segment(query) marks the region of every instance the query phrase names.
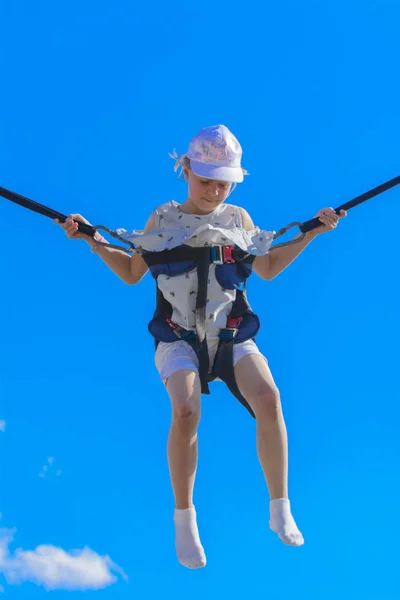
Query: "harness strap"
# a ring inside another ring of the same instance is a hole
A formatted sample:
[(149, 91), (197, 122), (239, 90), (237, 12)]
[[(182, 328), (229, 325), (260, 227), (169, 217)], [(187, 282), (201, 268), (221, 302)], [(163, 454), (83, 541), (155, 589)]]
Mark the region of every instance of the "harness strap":
[[(216, 360), (218, 368), (217, 376), (224, 381), (230, 391), (248, 411), (255, 419), (255, 414), (247, 401), (240, 391), (235, 376), (233, 362), (233, 354), (235, 334), (229, 339), (225, 339), (221, 337), (217, 353)], [(241, 293), (237, 295), (232, 308), (227, 325), (231, 323), (233, 327), (236, 323), (237, 329), (242, 319), (242, 316), (249, 307), (246, 292), (246, 280), (243, 289)]]
[(193, 261), (196, 263), (196, 267), (198, 280), (198, 287), (196, 305), (196, 346), (195, 350), (199, 360), (199, 374), (202, 393), (206, 394), (210, 393), (207, 380), (209, 368), (209, 359), (206, 335), (206, 316), (207, 294), (209, 267), (211, 260), (210, 247), (194, 247), (186, 246), (158, 252), (143, 252), (142, 257), (148, 267), (174, 262)]
[[(206, 334), (206, 314), (209, 267), (211, 262), (218, 264), (231, 263), (238, 261), (252, 263), (255, 257), (231, 246), (226, 247), (217, 245), (205, 247), (182, 246), (167, 250), (156, 252), (143, 252), (142, 257), (148, 267), (177, 262), (196, 262), (198, 285), (196, 304), (196, 352), (199, 362), (199, 374), (202, 394), (210, 394), (208, 383), (209, 379), (209, 358)], [(180, 337), (180, 330), (175, 333)]]
[[(230, 391), (248, 411), (255, 418), (254, 412), (240, 391), (236, 381), (233, 364), (233, 354), (235, 339), (239, 329), (240, 325), (243, 320), (242, 314), (249, 308), (245, 288), (237, 295), (232, 307), (232, 309), (227, 321), (227, 327), (221, 330), (219, 335), (220, 340), (213, 367), (212, 374), (206, 374), (206, 381), (209, 382), (217, 377), (225, 383)], [(167, 318), (166, 321), (174, 331), (178, 338), (187, 342), (193, 349), (196, 353), (197, 348), (195, 339), (196, 335), (194, 331), (188, 330), (173, 323), (171, 319)], [(167, 307), (172, 308), (168, 302), (167, 306), (158, 288), (157, 296), (158, 308), (164, 307), (160, 311), (164, 313)]]
[(217, 376), (224, 381), (230, 391), (248, 411), (255, 418), (255, 414), (249, 404), (240, 391), (235, 377), (233, 363), (233, 359), (234, 339), (221, 343), (221, 341), (218, 349), (217, 356), (219, 367)]
[(207, 381), (209, 366), (209, 358), (206, 334), (206, 316), (207, 294), (208, 280), (210, 260), (210, 254), (206, 247), (206, 252), (203, 252), (199, 257), (197, 264), (198, 289), (196, 303), (196, 316), (197, 350), (199, 362), (199, 374), (203, 393), (208, 394), (210, 393)]
[(202, 259), (203, 255), (208, 255), (208, 261), (217, 264), (240, 262), (251, 263), (254, 261), (254, 256), (245, 252), (241, 249), (230, 246), (211, 245), (204, 247), (194, 247), (187, 245), (183, 245), (169, 250), (155, 251), (151, 251), (141, 250), (141, 256), (149, 268), (160, 264), (164, 264), (180, 262), (195, 262)]

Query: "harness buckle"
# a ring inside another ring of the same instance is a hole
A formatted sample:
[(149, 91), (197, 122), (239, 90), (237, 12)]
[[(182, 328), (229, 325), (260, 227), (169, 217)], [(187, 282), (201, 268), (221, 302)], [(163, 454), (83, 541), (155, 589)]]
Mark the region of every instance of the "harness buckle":
[(211, 260), (214, 264), (221, 265), (223, 264), (223, 259), (222, 246), (220, 245), (215, 245), (210, 248), (210, 252)]
[(179, 328), (178, 332), (175, 330), (176, 335), (181, 339), (185, 341), (195, 340), (196, 336), (195, 332), (191, 330), (187, 330), (183, 328)]
[(227, 328), (231, 328), (238, 329), (243, 320), (243, 317), (228, 317), (226, 325)]
[(168, 324), (173, 330), (175, 334), (178, 338), (183, 340), (185, 341), (194, 340), (196, 336), (195, 335), (194, 331), (190, 330), (187, 330), (173, 322), (170, 318), (166, 318), (166, 321)]
[(233, 254), (234, 246), (232, 245), (230, 246), (224, 246), (222, 247), (223, 261), (225, 263), (231, 264), (235, 263), (235, 258), (234, 260)]
[(167, 318), (165, 319), (168, 324), (171, 328), (175, 330), (177, 328), (177, 324), (176, 324), (169, 318)]
[(232, 264), (236, 262), (233, 256), (233, 251), (235, 247), (233, 245), (229, 246), (215, 245), (210, 248), (211, 260), (214, 264), (221, 265), (225, 263)]
[(243, 320), (243, 317), (228, 317), (226, 327), (220, 330), (219, 337), (221, 339), (231, 340), (235, 338), (239, 330), (239, 327)]

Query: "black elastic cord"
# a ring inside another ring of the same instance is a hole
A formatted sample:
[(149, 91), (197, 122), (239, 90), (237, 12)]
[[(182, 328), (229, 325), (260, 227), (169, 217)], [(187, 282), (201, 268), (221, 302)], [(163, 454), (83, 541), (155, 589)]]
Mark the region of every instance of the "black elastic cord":
[[(53, 219), (57, 219), (62, 223), (67, 220), (67, 216), (21, 195), (1, 187), (0, 188), (0, 196), (21, 206), (45, 216)], [(93, 238), (97, 230), (88, 224), (77, 221), (78, 225), (78, 231)]]
[[(341, 210), (345, 210), (346, 211), (378, 195), (386, 191), (399, 184), (400, 184), (400, 175), (394, 178), (351, 200), (335, 209), (336, 214), (340, 214)], [(305, 233), (314, 229), (321, 226), (321, 222), (318, 217), (312, 219), (305, 222), (299, 227), (302, 233)]]

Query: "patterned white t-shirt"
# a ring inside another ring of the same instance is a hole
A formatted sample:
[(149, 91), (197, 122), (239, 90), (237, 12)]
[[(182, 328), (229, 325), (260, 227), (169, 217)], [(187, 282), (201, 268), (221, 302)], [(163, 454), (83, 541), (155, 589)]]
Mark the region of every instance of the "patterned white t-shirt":
[[(273, 240), (274, 232), (261, 230), (257, 227), (249, 231), (244, 230), (239, 207), (230, 204), (222, 203), (212, 213), (205, 215), (184, 214), (177, 202), (171, 201), (156, 208), (154, 213), (156, 228), (147, 234), (137, 230), (130, 234), (119, 228), (118, 233), (135, 244), (138, 248), (153, 251), (160, 251), (173, 248), (184, 244), (196, 247), (211, 245), (235, 245), (252, 255), (263, 255), (267, 253)], [(195, 268), (191, 271), (174, 277), (158, 275), (158, 285), (163, 295), (173, 307), (172, 321), (187, 329), (195, 329), (195, 311), (197, 291), (197, 272)], [(208, 340), (216, 339), (220, 329), (225, 327), (235, 296), (236, 291), (222, 288), (215, 275), (216, 264), (210, 264), (207, 297), (207, 307), (206, 328)]]

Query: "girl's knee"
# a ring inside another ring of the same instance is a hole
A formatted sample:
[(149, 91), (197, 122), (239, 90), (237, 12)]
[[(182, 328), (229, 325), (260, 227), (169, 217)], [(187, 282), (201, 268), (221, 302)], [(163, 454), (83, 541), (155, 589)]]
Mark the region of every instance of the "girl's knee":
[(180, 402), (173, 404), (172, 410), (172, 420), (171, 427), (181, 435), (192, 437), (197, 431), (200, 419), (200, 410), (199, 406), (195, 405), (191, 402)]
[(200, 418), (200, 402), (201, 390), (197, 374), (189, 371), (181, 371), (172, 376), (168, 382), (167, 387), (171, 402), (172, 408), (172, 425), (179, 428), (183, 432), (192, 432), (197, 429)]
[(254, 390), (254, 394), (251, 403), (256, 419), (270, 421), (277, 421), (281, 414), (281, 407), (280, 394), (278, 388), (274, 386), (272, 387), (268, 384), (262, 384)]
[(173, 402), (172, 411), (172, 415), (173, 419), (181, 421), (194, 421), (199, 419), (199, 408), (198, 404), (191, 401), (186, 400), (184, 401)]

